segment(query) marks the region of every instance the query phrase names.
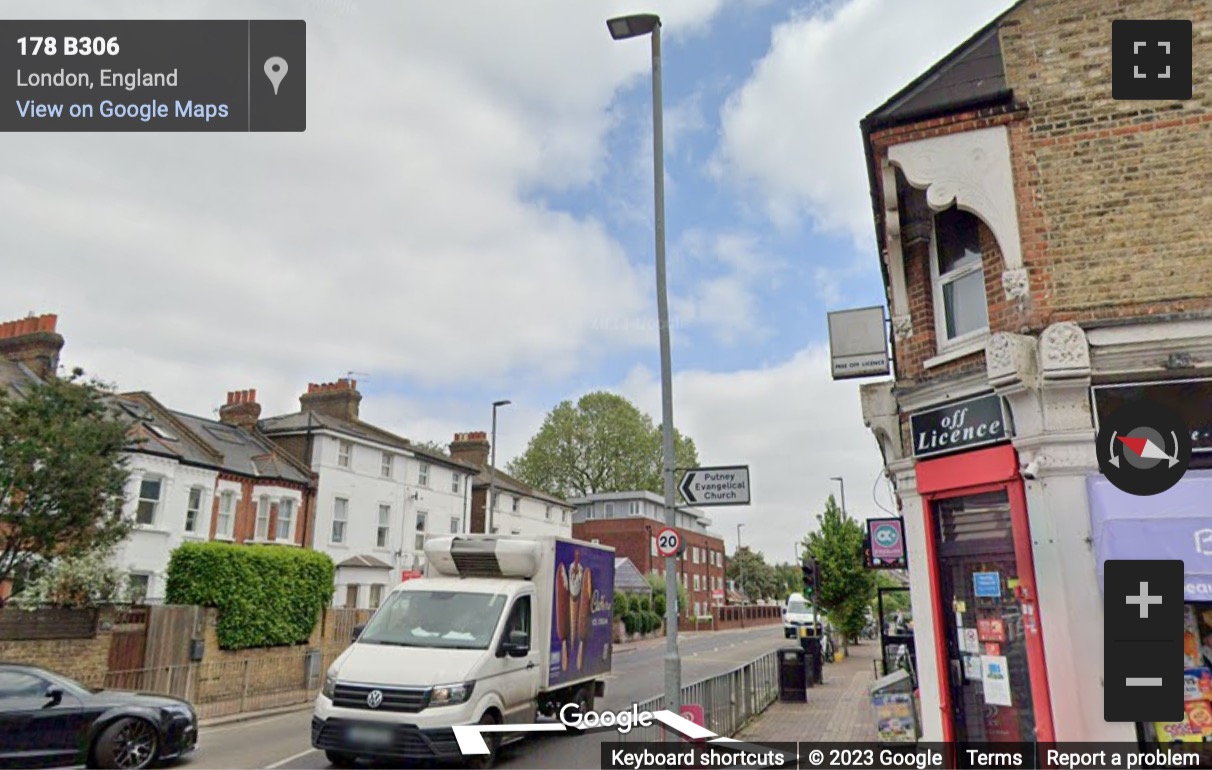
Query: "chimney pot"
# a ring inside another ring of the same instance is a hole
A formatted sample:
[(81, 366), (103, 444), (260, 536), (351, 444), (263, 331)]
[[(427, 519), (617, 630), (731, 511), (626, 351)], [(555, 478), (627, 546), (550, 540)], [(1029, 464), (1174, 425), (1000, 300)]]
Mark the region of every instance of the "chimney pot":
[(241, 427), (250, 430), (255, 427), (259, 419), (262, 407), (255, 401), (255, 390), (228, 391), (226, 405), (220, 407), (219, 414), (220, 421), (225, 424)]
[(57, 333), (57, 315), (49, 314), (35, 316), (31, 313), (28, 317), (0, 323), (0, 357), (25, 365), (40, 379), (46, 380), (58, 374), (59, 355), (64, 343), (62, 336)]

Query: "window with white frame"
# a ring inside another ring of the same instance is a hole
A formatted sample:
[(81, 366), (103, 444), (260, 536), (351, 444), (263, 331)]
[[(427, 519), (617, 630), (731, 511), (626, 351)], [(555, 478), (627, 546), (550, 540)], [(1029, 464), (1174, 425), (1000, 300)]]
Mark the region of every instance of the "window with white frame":
[(193, 487), (189, 491), (185, 522), (184, 528), (186, 533), (197, 534), (200, 524), (203, 493), (203, 489), (199, 487)]
[(138, 524), (150, 526), (156, 523), (158, 511), (160, 505), (163, 488), (163, 480), (157, 477), (145, 477), (140, 484), (140, 489), (136, 512), (136, 520)]
[(294, 534), (295, 502), (293, 499), (285, 498), (278, 503), (278, 511), (276, 525), (276, 539), (280, 541), (293, 541)]
[(461, 519), (457, 517), (451, 517), (450, 522), (450, 534), (459, 534), (461, 527)]
[(388, 546), (390, 530), (391, 506), (381, 504), (378, 508), (378, 522), (376, 538), (376, 547), (381, 548), (385, 548)]
[(545, 519), (549, 521), (552, 519), (552, 506), (548, 504), (545, 508)]
[(381, 459), (381, 477), (390, 479), (393, 475), (393, 456), (387, 452), (383, 452)]
[(261, 541), (269, 539), (270, 509), (271, 504), (270, 500), (267, 496), (263, 496), (259, 499), (257, 511), (255, 529), (255, 539)]
[(629, 516), (637, 516), (641, 515), (642, 508), (641, 507), (641, 503), (638, 501), (631, 501), (629, 504)]
[(693, 590), (697, 591), (700, 590), (700, 576), (696, 573), (693, 577)]
[(417, 511), (417, 533), (415, 537), (415, 550), (423, 551), (426, 539), (427, 519), (427, 513), (423, 511)]
[(607, 519), (613, 516), (614, 506), (612, 502), (607, 502), (603, 504), (604, 515)]
[(418, 484), (423, 487), (428, 487), (430, 479), (430, 464), (425, 462), (419, 463), (418, 480)]
[(352, 463), (353, 443), (345, 440), (340, 440), (338, 451), (338, 466), (344, 468), (350, 468)]
[(563, 523), (567, 523), (567, 517), (568, 513), (566, 509), (561, 512), (561, 522)]
[(460, 474), (457, 472), (452, 472), (451, 477), (452, 478), (451, 491), (456, 494), (460, 493)]
[(369, 609), (377, 609), (381, 604), (384, 591), (384, 585), (380, 584), (370, 584)]
[(657, 543), (657, 536), (650, 536), (650, 556), (658, 556)]
[(335, 544), (344, 544), (346, 541), (348, 518), (348, 509), (349, 503), (348, 499), (342, 498), (335, 498), (334, 503), (332, 527), (330, 537), (331, 542)]
[(134, 602), (139, 603), (145, 600), (150, 588), (150, 574), (144, 573), (131, 573), (128, 577), (128, 584), (131, 597)]
[(514, 513), (518, 513), (520, 509), (521, 498), (517, 496), (512, 497), (511, 510)]
[(980, 236), (979, 220), (976, 216), (954, 206), (935, 215), (930, 258), (936, 331), (940, 351), (952, 349), (978, 338), (988, 332), (988, 311)]
[(499, 510), (499, 501), (500, 493), (493, 492), (491, 502), (491, 509), (494, 511)]
[(233, 491), (228, 490), (220, 494), (219, 512), (216, 524), (216, 537), (223, 538), (230, 538), (232, 534), (236, 497)]

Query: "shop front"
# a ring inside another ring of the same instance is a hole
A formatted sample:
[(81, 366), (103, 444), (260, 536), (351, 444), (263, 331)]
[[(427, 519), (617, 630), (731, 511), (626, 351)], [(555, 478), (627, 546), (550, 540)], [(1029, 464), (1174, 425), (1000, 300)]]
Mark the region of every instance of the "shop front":
[(1103, 566), (1107, 559), (1179, 559), (1185, 563), (1185, 611), (1184, 666), (1186, 670), (1185, 720), (1171, 723), (1147, 723), (1138, 725), (1138, 738), (1147, 743), (1195, 742), (1212, 744), (1212, 501), (1212, 470), (1189, 471), (1176, 486), (1159, 495), (1144, 497), (1134, 496), (1117, 489), (1100, 475), (1088, 478), (1092, 537), (1100, 586), (1103, 581)]
[(1052, 741), (1052, 720), (1025, 493), (1004, 401), (991, 393), (909, 415), (917, 493), (922, 501), (925, 566), (929, 576), (930, 612), (943, 740), (962, 742)]

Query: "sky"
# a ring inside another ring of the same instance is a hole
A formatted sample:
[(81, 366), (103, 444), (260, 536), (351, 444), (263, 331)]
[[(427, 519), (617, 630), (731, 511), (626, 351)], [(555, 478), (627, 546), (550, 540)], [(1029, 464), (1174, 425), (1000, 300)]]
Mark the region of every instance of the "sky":
[(713, 528), (733, 551), (738, 538), (774, 562), (787, 562), (842, 477), (848, 512), (859, 519), (887, 515), (894, 507), (875, 440), (862, 421), (858, 381), (830, 380), (826, 312), (885, 303), (858, 121), (1010, 5), (1007, 0), (669, 0), (573, 2), (566, 0), (297, 0), (293, 2), (16, 2), (4, 3), (8, 18), (303, 18), (308, 24), (308, 125), (298, 134), (8, 134), (0, 177), (0, 320), (56, 312), (66, 343), (62, 359), (126, 390), (147, 390), (173, 409), (214, 416), (228, 391), (255, 388), (265, 416), (294, 411), (307, 385), (353, 374), (363, 395), (361, 418), (415, 440), (447, 442), (459, 431), (490, 430), (492, 401), (512, 400), (498, 415), (498, 466), (521, 453), (553, 406), (597, 389), (619, 392), (659, 421), (661, 404), (654, 267), (652, 94), (649, 43), (610, 39), (606, 18), (650, 11), (662, 16), (668, 275), (672, 339), (674, 423), (698, 445), (701, 465), (749, 465), (753, 505), (709, 509)]

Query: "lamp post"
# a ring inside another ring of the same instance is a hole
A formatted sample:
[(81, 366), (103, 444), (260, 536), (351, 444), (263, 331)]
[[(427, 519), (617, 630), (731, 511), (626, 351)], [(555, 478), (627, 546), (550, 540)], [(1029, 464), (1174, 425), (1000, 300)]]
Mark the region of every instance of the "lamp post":
[(492, 403), (492, 429), (490, 450), (491, 454), (489, 471), (490, 479), (488, 498), (486, 506), (488, 511), (485, 524), (485, 534), (492, 534), (495, 508), (495, 462), (497, 438), (497, 411), (499, 407), (511, 404), (511, 400), (499, 400)]
[[(606, 26), (615, 41), (650, 35), (653, 103), (654, 212), (656, 285), (659, 322), (662, 404), (664, 499), (667, 526), (676, 527), (676, 495), (674, 474), (675, 462), (672, 403), (671, 349), (666, 281), (663, 133), (663, 107), (661, 65), (661, 20), (656, 14), (639, 14), (608, 19)], [(677, 644), (677, 557), (666, 557), (666, 643), (665, 666), (665, 708), (680, 715), (681, 697), (681, 673), (680, 656)], [(679, 739), (672, 731), (667, 731), (668, 739), (675, 742)]]
[(831, 481), (837, 481), (840, 486), (840, 502), (842, 514), (844, 519), (848, 518), (848, 516), (845, 502), (844, 481), (844, 477), (831, 477)]
[(737, 558), (740, 586), (740, 592), (743, 596), (748, 597), (744, 592), (743, 578), (744, 580), (744, 564), (740, 554), (741, 546), (741, 528), (746, 525), (743, 523), (737, 523)]

